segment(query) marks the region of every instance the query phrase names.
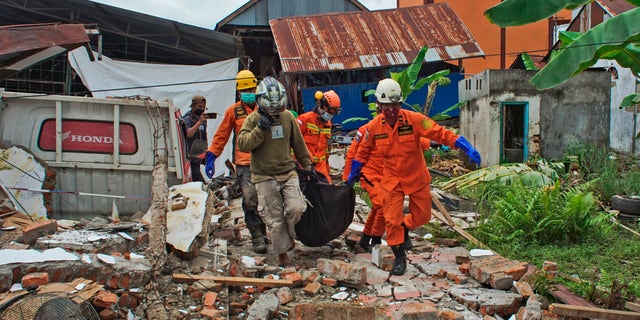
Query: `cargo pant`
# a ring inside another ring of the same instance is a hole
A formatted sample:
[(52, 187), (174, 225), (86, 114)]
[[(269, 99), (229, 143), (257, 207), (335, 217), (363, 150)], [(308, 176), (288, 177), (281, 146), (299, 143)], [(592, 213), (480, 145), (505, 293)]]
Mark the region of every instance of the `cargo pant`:
[(306, 201), (299, 185), (299, 179), (297, 175), (293, 175), (284, 181), (279, 181), (272, 179), (258, 182), (255, 184), (258, 194), (260, 214), (269, 229), (275, 254), (281, 254), (286, 252), (295, 238), (295, 226), (306, 209)]
[(240, 186), (242, 193), (242, 206), (244, 213), (244, 219), (248, 229), (250, 230), (257, 229), (261, 230), (264, 224), (258, 213), (258, 198), (256, 188), (251, 179), (251, 175), (250, 166), (242, 165), (236, 165), (236, 172), (238, 185)]
[(406, 215), (403, 214), (405, 194), (400, 183), (392, 191), (388, 191), (382, 188), (383, 198), (383, 209), (386, 222), (387, 242), (390, 247), (404, 243), (404, 232), (403, 223), (408, 229), (412, 230), (422, 226), (431, 219), (431, 207), (430, 186), (428, 185), (412, 193), (408, 194), (409, 198), (409, 209), (410, 213)]

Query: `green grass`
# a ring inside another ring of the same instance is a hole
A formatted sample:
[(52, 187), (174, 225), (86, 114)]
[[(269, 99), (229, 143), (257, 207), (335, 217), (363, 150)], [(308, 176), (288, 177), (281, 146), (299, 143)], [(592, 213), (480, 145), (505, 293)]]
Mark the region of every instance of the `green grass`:
[[(618, 285), (623, 284), (621, 290), (622, 297), (627, 299), (631, 296), (640, 297), (640, 238), (632, 233), (621, 228), (615, 228), (612, 236), (606, 239), (586, 241), (578, 244), (566, 245), (546, 245), (534, 244), (522, 245), (510, 243), (504, 243), (491, 248), (507, 258), (524, 261), (541, 268), (544, 261), (552, 261), (557, 263), (559, 271), (563, 274), (570, 275), (582, 281), (576, 282), (565, 279), (564, 283), (575, 293), (589, 300), (597, 300), (607, 296), (615, 281)], [(640, 230), (639, 226), (635, 226), (635, 230)]]

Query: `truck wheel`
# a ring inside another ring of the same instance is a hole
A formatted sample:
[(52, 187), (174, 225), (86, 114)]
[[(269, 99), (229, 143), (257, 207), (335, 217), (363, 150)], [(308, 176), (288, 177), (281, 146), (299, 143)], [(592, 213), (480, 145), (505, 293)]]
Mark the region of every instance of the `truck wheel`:
[(632, 197), (626, 196), (614, 195), (611, 200), (611, 207), (613, 210), (617, 210), (624, 214), (640, 216), (640, 197)]

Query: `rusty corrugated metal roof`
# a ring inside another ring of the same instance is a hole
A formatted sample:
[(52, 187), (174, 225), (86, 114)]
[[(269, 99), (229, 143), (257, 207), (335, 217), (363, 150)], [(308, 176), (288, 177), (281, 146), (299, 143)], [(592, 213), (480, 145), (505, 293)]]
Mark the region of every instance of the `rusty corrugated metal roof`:
[(283, 68), (284, 73), (312, 72), (332, 70), (351, 70), (409, 64), (424, 45), (429, 48), (424, 61), (443, 61), (482, 56), (484, 55), (478, 43), (461, 20), (445, 2), (431, 5), (365, 12), (355, 12), (293, 17), (269, 20)]
[(627, 11), (635, 8), (634, 5), (625, 0), (610, 0), (604, 1), (601, 0), (597, 1), (600, 5), (602, 7), (609, 13), (613, 16), (616, 16)]

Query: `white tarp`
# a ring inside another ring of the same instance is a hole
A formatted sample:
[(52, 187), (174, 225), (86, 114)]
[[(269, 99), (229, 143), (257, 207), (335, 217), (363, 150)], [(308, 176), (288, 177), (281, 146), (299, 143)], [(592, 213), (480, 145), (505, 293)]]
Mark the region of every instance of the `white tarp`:
[[(184, 65), (157, 64), (134, 62), (116, 61), (104, 56), (99, 60), (91, 61), (85, 48), (81, 47), (69, 53), (69, 62), (84, 84), (92, 93), (93, 97), (100, 98), (113, 97), (148, 96), (156, 100), (172, 99), (174, 104), (180, 109), (183, 115), (190, 110), (191, 98), (195, 95), (204, 95), (207, 100), (207, 112), (218, 112), (218, 118), (207, 122), (208, 132), (208, 142), (210, 143), (220, 122), (226, 108), (235, 102), (235, 78), (238, 71), (238, 58), (198, 66)], [(228, 143), (223, 152), (216, 160), (216, 176), (227, 171), (224, 162), (232, 156), (232, 143)], [(94, 52), (94, 58), (99, 56)]]

